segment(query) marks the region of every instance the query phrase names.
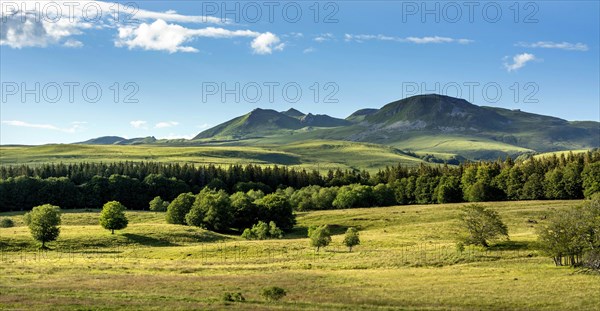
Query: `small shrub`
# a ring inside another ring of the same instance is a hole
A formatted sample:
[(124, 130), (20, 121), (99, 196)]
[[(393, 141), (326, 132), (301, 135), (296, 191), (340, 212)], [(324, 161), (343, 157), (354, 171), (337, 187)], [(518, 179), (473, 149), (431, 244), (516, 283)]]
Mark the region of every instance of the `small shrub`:
[(229, 292), (225, 292), (222, 296), (222, 300), (226, 302), (245, 302), (245, 298), (241, 292), (233, 293)]
[(14, 221), (12, 219), (8, 218), (4, 218), (0, 219), (0, 228), (9, 228), (14, 227)]
[(277, 239), (281, 239), (283, 236), (283, 231), (277, 227), (277, 225), (272, 221), (268, 224), (260, 220), (257, 224), (253, 225), (251, 229), (248, 228), (244, 230), (242, 234), (242, 238), (249, 240), (256, 240)]
[(262, 288), (261, 295), (265, 300), (270, 301), (277, 301), (287, 295), (286, 291), (283, 288), (275, 286), (271, 286), (271, 287)]
[(242, 294), (243, 293), (240, 292), (233, 294), (233, 297), (234, 301), (243, 302), (245, 302), (246, 299), (245, 298)]
[(232, 302), (234, 301), (231, 293), (227, 292), (224, 292), (222, 296), (222, 300), (226, 302)]
[(461, 253), (465, 250), (465, 246), (464, 243), (460, 242), (458, 242), (457, 244), (456, 242), (455, 248), (457, 252)]

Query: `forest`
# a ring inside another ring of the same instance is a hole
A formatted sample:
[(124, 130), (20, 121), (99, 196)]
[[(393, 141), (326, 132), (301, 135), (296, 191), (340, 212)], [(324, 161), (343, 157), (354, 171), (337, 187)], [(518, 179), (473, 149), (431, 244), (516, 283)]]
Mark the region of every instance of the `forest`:
[(540, 157), (520, 157), (516, 160), (509, 158), (494, 161), (470, 162), (455, 166), (447, 165), (422, 165), (413, 169), (400, 165), (383, 169), (374, 174), (356, 170), (330, 170), (323, 174), (319, 172), (278, 166), (232, 165), (227, 167), (151, 162), (88, 163), (74, 164), (47, 164), (33, 167), (25, 165), (0, 167), (0, 212), (27, 210), (42, 204), (53, 204), (65, 209), (86, 208), (101, 208), (107, 201), (119, 201), (129, 209), (140, 210), (149, 209), (149, 202), (158, 196), (168, 203), (184, 193), (198, 193), (205, 188), (221, 190), (229, 194), (255, 192), (261, 197), (275, 192), (288, 199), (293, 209), (297, 211), (412, 204), (553, 199), (582, 199), (600, 191), (600, 150), (596, 149), (582, 153), (572, 153)]

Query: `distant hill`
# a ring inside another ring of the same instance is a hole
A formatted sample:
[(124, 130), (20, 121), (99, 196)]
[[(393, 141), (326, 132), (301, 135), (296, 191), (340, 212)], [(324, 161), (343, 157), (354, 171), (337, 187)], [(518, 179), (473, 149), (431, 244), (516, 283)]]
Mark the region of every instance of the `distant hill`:
[(343, 120), (324, 115), (304, 114), (294, 109), (279, 113), (272, 111), (266, 113), (261, 110), (255, 110), (250, 115), (260, 111), (261, 125), (253, 125), (246, 119), (248, 115), (236, 118), (199, 134), (195, 139), (209, 140), (214, 139), (238, 139), (257, 138), (251, 142), (255, 144), (268, 143), (283, 144), (318, 139), (352, 141), (387, 145), (424, 154), (433, 153), (443, 156), (458, 155), (473, 159), (486, 159), (532, 152), (547, 152), (572, 149), (582, 149), (598, 147), (600, 136), (600, 123), (591, 121), (570, 122), (559, 118), (500, 108), (474, 105), (463, 99), (434, 94), (415, 96), (392, 102), (378, 109), (360, 109)]
[(75, 143), (75, 144), (94, 145), (111, 145), (117, 143), (121, 141), (126, 140), (125, 138), (116, 136), (105, 136), (101, 137), (95, 138), (82, 142)]
[(165, 140), (157, 141), (154, 137), (127, 139), (120, 137), (99, 137), (80, 144), (156, 144), (176, 146), (215, 144), (254, 146), (280, 146), (318, 141), (346, 141), (382, 145), (409, 152), (424, 158), (434, 157), (438, 159), (492, 159), (508, 155), (515, 156), (526, 153), (596, 148), (600, 146), (600, 123), (593, 121), (569, 121), (554, 117), (507, 109), (474, 105), (463, 99), (434, 94), (414, 96), (392, 102), (378, 109), (371, 108), (358, 110), (343, 120), (326, 115), (303, 113), (293, 108), (280, 112), (269, 109), (257, 109), (201, 132), (191, 140)]
[(75, 144), (88, 145), (128, 145), (151, 144), (157, 141), (155, 137), (151, 136), (138, 138), (128, 139), (122, 137), (114, 136), (103, 136), (105, 137), (100, 137), (77, 143)]

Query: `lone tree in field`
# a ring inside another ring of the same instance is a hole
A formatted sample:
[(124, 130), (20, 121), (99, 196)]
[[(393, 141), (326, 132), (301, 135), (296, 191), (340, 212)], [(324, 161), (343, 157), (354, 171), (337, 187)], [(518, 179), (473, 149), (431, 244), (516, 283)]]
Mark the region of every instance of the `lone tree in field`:
[(46, 248), (45, 243), (56, 240), (59, 236), (60, 230), (59, 226), (61, 222), (60, 208), (57, 206), (46, 204), (44, 205), (34, 207), (31, 211), (25, 214), (24, 219), (25, 222), (28, 226), (34, 239), (42, 243), (41, 248)]
[(343, 242), (345, 246), (349, 247), (349, 252), (352, 252), (352, 248), (355, 246), (360, 244), (360, 242), (359, 233), (357, 229), (353, 227), (349, 227), (351, 228), (348, 228), (345, 234)]
[(462, 237), (462, 241), (465, 244), (480, 245), (487, 248), (489, 245), (488, 241), (504, 236), (508, 238), (508, 230), (506, 225), (502, 221), (498, 213), (483, 206), (476, 204), (463, 206), (460, 218), (460, 225), (464, 232), (464, 236)]
[(322, 226), (309, 228), (308, 232), (308, 236), (310, 239), (310, 245), (317, 248), (317, 253), (321, 247), (325, 247), (329, 245), (331, 241), (331, 235), (327, 224)]
[(124, 212), (127, 208), (117, 201), (111, 201), (104, 204), (104, 205), (100, 215), (100, 225), (106, 229), (111, 230), (111, 234), (114, 234), (114, 230), (118, 230), (126, 228), (128, 224), (128, 220)]

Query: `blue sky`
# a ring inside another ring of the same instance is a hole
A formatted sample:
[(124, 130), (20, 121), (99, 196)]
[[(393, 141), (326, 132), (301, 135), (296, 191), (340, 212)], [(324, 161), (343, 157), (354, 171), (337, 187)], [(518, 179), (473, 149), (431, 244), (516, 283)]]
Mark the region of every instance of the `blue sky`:
[[(132, 1), (132, 7), (106, 2), (81, 1), (71, 8), (60, 4), (62, 14), (56, 14), (56, 2), (39, 2), (38, 9), (31, 1), (24, 9), (19, 1), (3, 1), (0, 37), (2, 95), (0, 144), (68, 143), (106, 135), (137, 137), (154, 135), (158, 138), (191, 137), (201, 131), (258, 107), (286, 110), (292, 106), (302, 111), (345, 117), (360, 108), (378, 108), (392, 101), (416, 94), (433, 92), (462, 97), (476, 104), (512, 108), (574, 120), (600, 120), (600, 90), (599, 5), (597, 1), (496, 2), (372, 1), (318, 2), (318, 13), (313, 1), (285, 2), (273, 8), (266, 2), (204, 1)], [(224, 12), (222, 5), (234, 10), (237, 3), (239, 10)]]

